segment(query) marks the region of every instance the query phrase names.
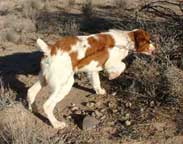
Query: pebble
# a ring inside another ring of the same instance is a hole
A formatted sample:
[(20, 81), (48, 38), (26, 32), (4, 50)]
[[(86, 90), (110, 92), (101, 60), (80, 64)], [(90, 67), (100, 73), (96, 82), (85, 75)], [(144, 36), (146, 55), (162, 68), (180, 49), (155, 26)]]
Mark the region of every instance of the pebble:
[(96, 116), (95, 112), (92, 112), (91, 116), (93, 117), (97, 117)]
[(107, 117), (105, 115), (100, 118), (102, 120), (103, 120)]
[(115, 109), (111, 111), (114, 113), (117, 113), (118, 111), (119, 110)]
[(99, 122), (96, 118), (90, 116), (86, 116), (83, 120), (82, 127), (83, 130), (89, 130), (95, 128), (96, 128), (96, 127)]
[(71, 115), (70, 115), (65, 118), (71, 120), (72, 119)]
[(129, 119), (130, 118), (130, 114), (129, 113), (125, 114), (123, 117), (122, 115), (122, 120), (125, 121)]
[(125, 116), (126, 119), (129, 119), (130, 118), (130, 114), (128, 113), (126, 113)]
[(104, 108), (99, 111), (102, 113), (103, 113), (107, 110)]
[(126, 122), (125, 120), (125, 125), (128, 126), (132, 125), (131, 124), (131, 121), (127, 120)]
[(101, 117), (103, 114), (97, 110), (95, 110), (95, 113), (96, 117)]
[(144, 108), (140, 108), (140, 111), (143, 112), (144, 112)]
[(114, 92), (110, 95), (115, 96), (117, 95), (117, 92)]
[(79, 108), (75, 106), (71, 108), (71, 111), (75, 111), (79, 110)]
[(88, 107), (94, 107), (95, 106), (95, 102), (89, 102), (85, 105)]
[(71, 103), (71, 105), (72, 107), (77, 106), (73, 103)]
[(150, 107), (154, 107), (155, 106), (155, 102), (153, 101), (150, 102)]
[(131, 108), (132, 104), (131, 102), (128, 102), (125, 104), (127, 108)]
[(114, 106), (115, 105), (111, 102), (108, 103), (109, 108), (113, 108)]

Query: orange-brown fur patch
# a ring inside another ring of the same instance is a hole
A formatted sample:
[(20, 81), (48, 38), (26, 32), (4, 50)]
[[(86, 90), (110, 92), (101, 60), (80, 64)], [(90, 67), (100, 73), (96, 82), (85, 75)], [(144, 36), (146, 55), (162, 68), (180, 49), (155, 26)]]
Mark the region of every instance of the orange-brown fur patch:
[(98, 34), (97, 33), (96, 38), (92, 36), (87, 39), (88, 40), (88, 44), (91, 46), (87, 49), (85, 58), (82, 59), (78, 61), (76, 67), (79, 69), (88, 64), (93, 60), (98, 61), (99, 65), (99, 66), (103, 66), (106, 61), (107, 60), (109, 55), (108, 52), (108, 48), (112, 48), (114, 45), (114, 40), (111, 35), (105, 34)]
[(128, 35), (131, 41), (135, 42), (135, 39), (134, 32), (129, 32)]
[(109, 55), (107, 50), (102, 50), (104, 51), (99, 51), (96, 53), (81, 60), (79, 62), (77, 65), (78, 70), (79, 69), (88, 64), (93, 60), (98, 62), (98, 66), (103, 66), (106, 61), (107, 60)]
[(131, 32), (128, 34), (131, 40), (134, 41), (135, 45), (135, 48), (137, 52), (145, 52), (149, 50), (150, 44), (150, 37), (149, 33), (148, 33), (141, 29), (140, 29), (138, 30), (137, 30), (133, 32)]
[(88, 42), (91, 47), (87, 49), (86, 54), (86, 56), (88, 56), (98, 52), (99, 51), (109, 48), (113, 47), (114, 45), (114, 39), (112, 38), (113, 37), (107, 34), (99, 34), (95, 36), (98, 38), (96, 38), (92, 36), (88, 38)]
[(72, 52), (71, 54), (70, 52), (71, 62), (72, 60), (72, 65), (73, 69), (76, 68), (76, 67), (78, 63), (78, 61), (77, 56), (78, 56), (77, 52)]
[(53, 45), (49, 45), (49, 46), (51, 49), (51, 55), (55, 55), (56, 54), (58, 49), (61, 49), (63, 51), (68, 51), (68, 53), (71, 49), (72, 45), (76, 44), (79, 40), (76, 36), (67, 36), (69, 37), (65, 37), (59, 40)]
[[(77, 68), (79, 69), (88, 64), (93, 60), (97, 61), (99, 62), (99, 66), (102, 66), (106, 61), (109, 55), (107, 50), (108, 48), (112, 48), (114, 45), (114, 40), (111, 35), (105, 34), (97, 34), (96, 37), (98, 38), (91, 36), (87, 39), (90, 46), (87, 50), (84, 58), (80, 60), (77, 59), (78, 53), (76, 52), (71, 52), (70, 55), (72, 63), (73, 69)], [(81, 40), (77, 37), (73, 36), (70, 37), (67, 37), (63, 38), (55, 43), (54, 45), (49, 45), (49, 46), (51, 49), (51, 55), (55, 55), (56, 54), (58, 49), (69, 52), (70, 51), (72, 46)]]

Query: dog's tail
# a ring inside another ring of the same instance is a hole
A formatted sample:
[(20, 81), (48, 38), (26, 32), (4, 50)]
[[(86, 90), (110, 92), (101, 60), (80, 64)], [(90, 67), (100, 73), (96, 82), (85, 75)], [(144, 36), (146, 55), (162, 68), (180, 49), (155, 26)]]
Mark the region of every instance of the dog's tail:
[(49, 55), (50, 51), (49, 47), (42, 39), (38, 38), (37, 40), (37, 44), (41, 50), (42, 51), (43, 51), (45, 55)]

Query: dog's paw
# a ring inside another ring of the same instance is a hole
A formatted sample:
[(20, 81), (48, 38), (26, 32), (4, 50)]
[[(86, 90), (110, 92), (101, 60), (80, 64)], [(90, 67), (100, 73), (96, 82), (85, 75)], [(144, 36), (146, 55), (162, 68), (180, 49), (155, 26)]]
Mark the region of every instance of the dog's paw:
[(120, 76), (121, 73), (113, 72), (109, 74), (109, 80), (112, 80)]
[(32, 108), (31, 104), (28, 104), (28, 109), (31, 113), (32, 112)]
[(101, 89), (97, 89), (96, 92), (96, 94), (101, 95), (105, 95), (106, 94), (106, 90), (102, 88)]
[(55, 122), (52, 124), (54, 128), (58, 129), (62, 129), (68, 126), (67, 125), (65, 122), (55, 121), (57, 122)]

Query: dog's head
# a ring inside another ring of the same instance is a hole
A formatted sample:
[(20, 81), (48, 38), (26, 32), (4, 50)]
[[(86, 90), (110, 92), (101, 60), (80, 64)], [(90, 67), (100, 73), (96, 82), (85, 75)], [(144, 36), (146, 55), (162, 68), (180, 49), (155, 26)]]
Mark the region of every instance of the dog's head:
[(135, 45), (135, 49), (133, 49), (137, 52), (144, 53), (148, 55), (151, 55), (154, 50), (155, 50), (155, 46), (152, 43), (150, 39), (150, 34), (142, 29), (137, 29), (133, 30), (131, 33), (130, 31), (130, 35), (129, 35), (131, 39), (134, 43)]

